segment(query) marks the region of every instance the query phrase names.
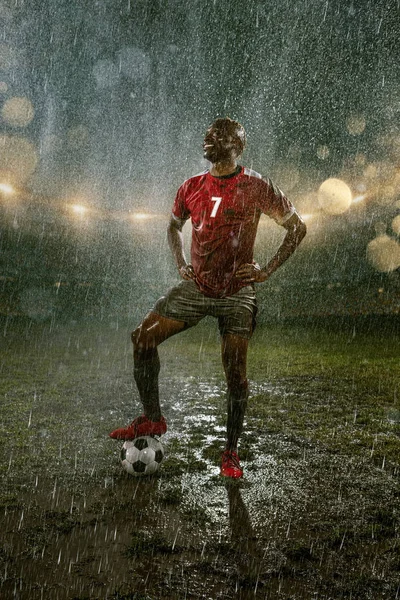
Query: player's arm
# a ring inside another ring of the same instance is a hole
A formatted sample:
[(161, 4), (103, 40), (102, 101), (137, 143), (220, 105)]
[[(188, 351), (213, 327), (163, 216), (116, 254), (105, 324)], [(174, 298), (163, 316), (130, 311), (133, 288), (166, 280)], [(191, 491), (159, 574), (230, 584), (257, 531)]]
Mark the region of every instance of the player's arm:
[(195, 279), (195, 276), (192, 265), (187, 263), (184, 251), (184, 244), (182, 230), (185, 220), (177, 218), (172, 213), (167, 230), (167, 234), (169, 246), (179, 271), (182, 278), (187, 280), (191, 279)]
[(282, 225), (286, 230), (286, 235), (281, 245), (275, 254), (264, 268), (260, 268), (258, 265), (250, 264), (241, 265), (236, 272), (236, 276), (244, 281), (249, 283), (254, 282), (264, 282), (292, 255), (305, 236), (307, 231), (305, 223), (296, 212)]

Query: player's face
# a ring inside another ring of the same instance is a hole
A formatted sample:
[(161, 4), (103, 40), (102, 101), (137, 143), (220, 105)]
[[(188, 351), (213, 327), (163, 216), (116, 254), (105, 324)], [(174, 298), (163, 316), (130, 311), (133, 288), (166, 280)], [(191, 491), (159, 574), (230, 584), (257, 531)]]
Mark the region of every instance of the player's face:
[(233, 160), (237, 157), (237, 138), (224, 131), (211, 126), (206, 133), (203, 144), (204, 157), (212, 163), (223, 162)]

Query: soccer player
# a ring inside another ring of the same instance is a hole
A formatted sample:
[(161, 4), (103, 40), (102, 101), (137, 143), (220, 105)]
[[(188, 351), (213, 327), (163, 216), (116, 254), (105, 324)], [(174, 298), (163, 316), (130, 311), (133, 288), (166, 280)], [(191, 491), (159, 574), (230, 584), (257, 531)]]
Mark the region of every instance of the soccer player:
[[(161, 435), (167, 431), (167, 425), (160, 409), (158, 379), (160, 365), (157, 347), (168, 338), (196, 324), (206, 315), (217, 317), (221, 338), (222, 360), (227, 383), (227, 444), (222, 456), (221, 475), (238, 479), (243, 473), (240, 463), (237, 448), (242, 429), (249, 392), (246, 368), (248, 344), (254, 329), (257, 310), (255, 284), (263, 283), (290, 257), (306, 234), (306, 227), (290, 201), (269, 179), (248, 168), (238, 165), (238, 159), (244, 150), (246, 137), (243, 125), (229, 118), (218, 118), (207, 130), (203, 144), (204, 156), (211, 164), (211, 168), (185, 181), (178, 190), (173, 206), (168, 228), (168, 241), (182, 280), (159, 300), (132, 334), (134, 353), (134, 376), (145, 413), (135, 418), (129, 426), (117, 429), (110, 434), (113, 439), (129, 440), (139, 436)], [(258, 223), (261, 213), (268, 215), (287, 231), (281, 246), (263, 269), (254, 261), (253, 252)], [(190, 217), (192, 224), (191, 263), (187, 261), (184, 250), (182, 227)]]

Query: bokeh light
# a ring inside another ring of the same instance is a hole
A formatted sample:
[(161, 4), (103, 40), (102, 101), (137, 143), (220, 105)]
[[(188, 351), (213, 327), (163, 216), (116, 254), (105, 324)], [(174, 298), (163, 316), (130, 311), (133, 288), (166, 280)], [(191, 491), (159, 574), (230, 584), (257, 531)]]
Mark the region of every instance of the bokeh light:
[(326, 145), (319, 145), (316, 152), (318, 158), (322, 160), (326, 160), (329, 156), (330, 152), (328, 146)]
[(397, 241), (385, 234), (383, 234), (378, 236), (368, 244), (366, 253), (368, 261), (378, 271), (388, 273), (393, 271), (400, 267), (400, 245)]
[(374, 164), (371, 164), (367, 165), (363, 172), (363, 175), (366, 180), (371, 180), (376, 178), (378, 173), (378, 167)]
[(26, 138), (18, 136), (0, 135), (0, 177), (12, 184), (26, 182), (36, 169), (38, 162), (38, 154), (35, 145)]
[(71, 204), (67, 204), (70, 210), (75, 216), (80, 217), (81, 217), (85, 216), (88, 212), (88, 208), (85, 206), (81, 204), (75, 203)]
[(366, 165), (367, 159), (364, 153), (357, 153), (354, 158), (354, 163), (356, 167), (362, 167)]
[(375, 198), (377, 203), (383, 206), (387, 206), (393, 204), (396, 197), (396, 191), (393, 185), (383, 185), (377, 190)]
[(151, 60), (147, 54), (137, 47), (124, 47), (119, 51), (118, 56), (120, 70), (123, 75), (133, 80), (141, 80), (145, 79), (150, 75), (151, 69)]
[(341, 214), (348, 210), (352, 202), (352, 194), (348, 185), (342, 180), (335, 178), (329, 178), (322, 183), (318, 191), (318, 201), (320, 206), (326, 213), (334, 215)]
[(9, 184), (5, 183), (0, 183), (0, 193), (2, 193), (8, 195), (12, 195), (15, 193), (15, 189)]
[(28, 98), (24, 97), (12, 97), (4, 102), (1, 112), (2, 118), (8, 124), (17, 127), (26, 127), (33, 120), (35, 112), (32, 104)]
[(366, 121), (363, 115), (357, 114), (351, 114), (346, 120), (346, 124), (347, 130), (350, 134), (354, 136), (361, 135), (364, 131), (366, 127)]
[(119, 80), (119, 71), (117, 67), (112, 60), (108, 59), (104, 59), (98, 61), (93, 68), (93, 74), (98, 88), (101, 89), (114, 87), (118, 84)]
[(386, 182), (391, 180), (395, 177), (396, 173), (396, 168), (394, 164), (390, 162), (386, 161), (382, 161), (378, 162), (370, 163), (365, 169), (363, 173), (365, 178), (368, 180), (378, 179), (379, 181)]

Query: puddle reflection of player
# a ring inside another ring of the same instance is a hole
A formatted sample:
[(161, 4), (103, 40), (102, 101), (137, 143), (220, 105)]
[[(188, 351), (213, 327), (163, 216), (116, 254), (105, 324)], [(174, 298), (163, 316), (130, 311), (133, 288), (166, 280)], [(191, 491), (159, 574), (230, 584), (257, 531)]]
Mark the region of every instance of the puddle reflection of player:
[(238, 575), (242, 583), (248, 583), (251, 587), (251, 597), (254, 598), (254, 587), (257, 586), (262, 566), (263, 554), (252, 526), (247, 508), (242, 497), (240, 488), (235, 484), (227, 482), (226, 486), (229, 504), (229, 519), (231, 531), (231, 545), (235, 554), (238, 571)]
[[(132, 335), (134, 350), (134, 377), (144, 409), (144, 415), (138, 417), (127, 427), (118, 428), (109, 435), (113, 438), (127, 440), (143, 435), (163, 435), (168, 427), (160, 409), (158, 381), (160, 364), (157, 346), (168, 338), (196, 324), (208, 314), (217, 318), (221, 337), (222, 360), (227, 382), (227, 441), (221, 464), (221, 475), (237, 479), (243, 475), (237, 451), (238, 441), (242, 431), (248, 396), (247, 361), (248, 344), (254, 329), (257, 309), (255, 285), (266, 281), (293, 253), (306, 233), (306, 227), (289, 200), (271, 181), (252, 170), (238, 165), (237, 160), (243, 151), (246, 139), (243, 125), (229, 118), (216, 120), (207, 130), (203, 144), (204, 156), (211, 164), (211, 168), (185, 181), (179, 189), (176, 196), (168, 229), (168, 240), (182, 281), (159, 300)], [(259, 220), (262, 213), (268, 215), (286, 230), (286, 234), (278, 250), (265, 267), (261, 268), (253, 259), (254, 246)], [(192, 224), (191, 264), (187, 262), (184, 251), (182, 227), (190, 217)]]

